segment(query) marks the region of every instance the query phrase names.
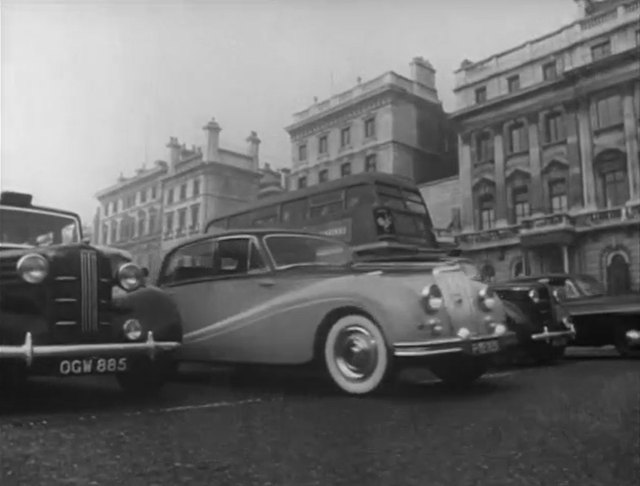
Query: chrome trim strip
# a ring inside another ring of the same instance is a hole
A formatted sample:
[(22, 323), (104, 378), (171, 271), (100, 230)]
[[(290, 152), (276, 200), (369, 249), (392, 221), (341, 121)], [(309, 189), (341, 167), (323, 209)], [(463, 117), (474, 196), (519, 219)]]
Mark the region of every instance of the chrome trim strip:
[(73, 298), (56, 298), (55, 301), (57, 303), (73, 303), (77, 302), (77, 299)]
[(98, 321), (97, 304), (98, 300), (97, 289), (97, 256), (96, 252), (89, 250), (83, 250), (81, 253), (81, 307), (82, 331), (86, 333), (91, 333), (96, 331), (98, 327)]
[(110, 322), (104, 321), (100, 321), (99, 324), (103, 326), (110, 326)]
[(182, 343), (170, 341), (154, 341), (153, 333), (149, 330), (146, 342), (128, 343), (90, 344), (68, 345), (52, 345), (34, 346), (31, 333), (26, 333), (24, 344), (20, 346), (0, 345), (0, 359), (11, 358), (23, 359), (27, 366), (31, 365), (36, 358), (51, 357), (73, 357), (90, 355), (106, 355), (113, 354), (126, 355), (145, 354), (153, 360), (158, 352), (169, 351), (179, 347)]
[(77, 321), (57, 321), (55, 324), (55, 325), (60, 326), (70, 326), (77, 325)]
[(401, 348), (422, 347), (427, 346), (450, 345), (458, 345), (465, 342), (476, 342), (497, 339), (501, 338), (504, 334), (498, 335), (488, 335), (476, 336), (465, 339), (457, 337), (434, 339), (429, 341), (413, 342), (405, 342), (395, 343), (393, 347)]
[(102, 283), (111, 283), (112, 280), (108, 278), (103, 278), (105, 277), (101, 278), (98, 280)]
[(54, 278), (57, 281), (74, 281), (78, 280), (78, 278), (74, 276), (59, 276)]
[(547, 341), (553, 338), (560, 337), (566, 337), (571, 339), (575, 338), (575, 332), (572, 328), (564, 331), (548, 331), (548, 327), (544, 326), (544, 333), (533, 334), (530, 338), (534, 341)]
[(408, 349), (394, 350), (394, 357), (413, 357), (430, 356), (437, 355), (458, 353), (463, 351), (463, 349), (459, 347), (455, 348), (450, 348), (438, 350), (426, 349), (413, 349), (415, 350)]

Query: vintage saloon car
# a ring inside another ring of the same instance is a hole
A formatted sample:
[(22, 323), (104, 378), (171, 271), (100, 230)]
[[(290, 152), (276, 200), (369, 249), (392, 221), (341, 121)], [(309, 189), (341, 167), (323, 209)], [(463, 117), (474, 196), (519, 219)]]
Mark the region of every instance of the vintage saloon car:
[(518, 282), (528, 282), (537, 281), (548, 285), (554, 289), (561, 289), (566, 297), (562, 302), (570, 314), (576, 333), (575, 340), (571, 345), (580, 346), (594, 346), (615, 345), (620, 355), (627, 357), (640, 357), (640, 294), (616, 295), (607, 295), (604, 286), (594, 278), (588, 275), (562, 274), (549, 274), (524, 277), (519, 277)]
[(93, 246), (82, 239), (80, 220), (75, 213), (33, 206), (30, 195), (4, 191), (0, 198), (0, 376), (4, 382), (17, 383), (29, 375), (42, 374), (58, 376), (71, 376), (91, 374), (114, 374), (124, 390), (134, 392), (147, 392), (159, 389), (171, 364), (171, 354), (180, 344), (182, 337), (180, 317), (174, 302), (160, 289), (145, 285), (144, 270), (132, 263), (129, 254), (120, 250)]
[(350, 394), (365, 394), (374, 391), (384, 384), (399, 365), (421, 362), (445, 382), (468, 384), (486, 371), (488, 358), (515, 341), (515, 336), (506, 329), (504, 310), (485, 285), (467, 278), (457, 265), (447, 265), (438, 260), (417, 262), (357, 263), (346, 244), (328, 237), (287, 230), (252, 229), (227, 231), (190, 240), (172, 249), (164, 258), (157, 285), (170, 292), (176, 301), (183, 319), (185, 341), (177, 354), (182, 361), (264, 365), (284, 365), (319, 364), (339, 388)]
[(509, 354), (515, 359), (532, 359), (538, 362), (548, 362), (561, 358), (564, 354), (566, 347), (571, 344), (576, 335), (570, 315), (563, 303), (565, 298), (563, 289), (554, 288), (543, 282), (512, 280), (504, 282), (493, 283), (489, 286), (499, 297), (502, 301), (507, 315), (507, 327), (516, 333), (519, 345), (511, 349)]

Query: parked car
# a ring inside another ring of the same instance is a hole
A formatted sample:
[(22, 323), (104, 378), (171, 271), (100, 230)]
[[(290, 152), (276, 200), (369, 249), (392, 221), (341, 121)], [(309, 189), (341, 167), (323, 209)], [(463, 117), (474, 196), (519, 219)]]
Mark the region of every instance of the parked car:
[(615, 345), (620, 355), (627, 357), (640, 357), (640, 294), (616, 295), (607, 295), (604, 286), (596, 279), (588, 275), (566, 274), (550, 274), (525, 277), (518, 278), (519, 282), (528, 282), (537, 281), (548, 285), (554, 289), (562, 289), (566, 298), (563, 302), (571, 317), (576, 333), (575, 340), (571, 345), (582, 346), (594, 346)]
[(517, 360), (522, 358), (539, 362), (548, 362), (556, 360), (563, 356), (566, 348), (575, 338), (575, 330), (569, 313), (563, 303), (565, 299), (563, 290), (551, 287), (547, 284), (537, 281), (526, 281), (512, 280), (490, 284), (491, 288), (499, 297), (502, 301), (507, 315), (507, 326), (518, 336), (518, 345), (510, 350), (511, 357)]
[(406, 364), (422, 363), (448, 383), (470, 383), (487, 370), (488, 358), (515, 341), (515, 335), (506, 329), (504, 309), (485, 284), (468, 279), (458, 266), (445, 264), (439, 260), (414, 262), (356, 262), (347, 244), (328, 237), (290, 230), (251, 229), (231, 231), (192, 239), (170, 250), (164, 258), (157, 284), (172, 293), (182, 314), (185, 333), (183, 346), (178, 352), (179, 360), (230, 364), (285, 365), (320, 364), (337, 387), (349, 394), (365, 394), (377, 390), (389, 380), (394, 370)]
[(0, 374), (5, 382), (20, 382), (30, 375), (72, 376), (114, 374), (122, 387), (130, 392), (151, 392), (160, 388), (171, 365), (171, 354), (180, 344), (182, 337), (180, 317), (176, 306), (163, 290), (145, 284), (145, 271), (131, 262), (131, 255), (119, 249), (94, 246), (83, 240), (80, 219), (74, 213), (32, 205), (32, 195), (4, 191), (0, 198)]

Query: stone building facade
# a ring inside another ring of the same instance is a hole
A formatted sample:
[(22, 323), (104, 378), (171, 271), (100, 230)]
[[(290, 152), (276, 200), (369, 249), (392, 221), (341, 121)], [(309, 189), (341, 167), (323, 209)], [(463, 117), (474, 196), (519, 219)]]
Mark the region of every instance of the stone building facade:
[(639, 160), (640, 92), (640, 1), (619, 1), (584, 2), (589, 7), (581, 18), (557, 31), (477, 62), (464, 61), (458, 71), (455, 90), (458, 106), (452, 117), (458, 128), (459, 172), (461, 192), (461, 234), (457, 237), (461, 247), (480, 264), (487, 276), (503, 278), (525, 273), (570, 272), (590, 274), (606, 284), (612, 293), (640, 289), (640, 164)]
[(156, 276), (163, 255), (167, 250), (190, 236), (200, 233), (207, 221), (218, 215), (232, 210), (257, 199), (262, 175), (259, 166), (259, 150), (260, 140), (254, 131), (246, 138), (247, 148), (245, 153), (229, 150), (220, 146), (220, 125), (213, 119), (203, 127), (206, 134), (206, 146), (188, 148), (175, 137), (171, 137), (167, 146), (169, 150), (169, 161), (156, 161), (153, 168), (141, 168), (130, 178), (121, 176), (116, 184), (100, 191), (95, 195), (100, 204), (96, 220), (94, 240), (99, 244), (115, 246), (131, 252), (136, 262), (149, 268), (151, 274)]
[(442, 108), (435, 85), (435, 71), (429, 62), (416, 57), (411, 64), (412, 78), (407, 78), (390, 71), (365, 83), (359, 80), (355, 87), (312, 106), (294, 115), (294, 123), (286, 128), (291, 140), (292, 152), (291, 189), (298, 189), (362, 172), (377, 171), (395, 174), (420, 182), (455, 175), (455, 135)]

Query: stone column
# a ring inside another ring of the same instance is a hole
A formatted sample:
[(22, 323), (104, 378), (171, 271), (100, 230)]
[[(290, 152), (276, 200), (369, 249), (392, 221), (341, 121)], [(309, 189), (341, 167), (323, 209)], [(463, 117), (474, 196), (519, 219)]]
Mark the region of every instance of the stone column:
[(470, 143), (470, 135), (468, 132), (458, 136), (459, 172), (459, 181), (461, 192), (461, 225), (463, 233), (474, 232), (473, 203), (472, 178), (472, 169)]
[(630, 201), (637, 202), (640, 198), (640, 166), (638, 140), (638, 123), (637, 119), (639, 115), (634, 109), (634, 88), (633, 84), (629, 84), (626, 88), (622, 98), (623, 104), (624, 129), (626, 152), (628, 177)]
[(531, 206), (531, 214), (535, 215), (544, 213), (542, 195), (541, 156), (541, 148), (539, 142), (539, 135), (538, 114), (536, 113), (527, 117), (528, 127), (529, 159), (531, 174), (531, 179), (529, 199)]
[(565, 104), (565, 111), (564, 118), (566, 130), (567, 148), (567, 157), (569, 166), (568, 183), (568, 205), (569, 209), (580, 208), (584, 205), (580, 146), (578, 138), (577, 113), (578, 105), (576, 101)]
[(585, 98), (581, 98), (579, 103), (577, 116), (582, 176), (582, 185), (584, 208), (588, 210), (592, 210), (596, 209), (595, 192), (595, 186), (593, 162), (592, 129), (590, 119), (589, 100)]
[(562, 253), (563, 265), (563, 269), (565, 273), (569, 273), (570, 271), (569, 257), (568, 246), (566, 245), (562, 245)]
[(507, 210), (505, 172), (505, 162), (503, 140), (502, 127), (496, 127), (494, 139), (494, 172), (495, 181), (496, 227), (503, 227), (508, 225), (507, 216)]

